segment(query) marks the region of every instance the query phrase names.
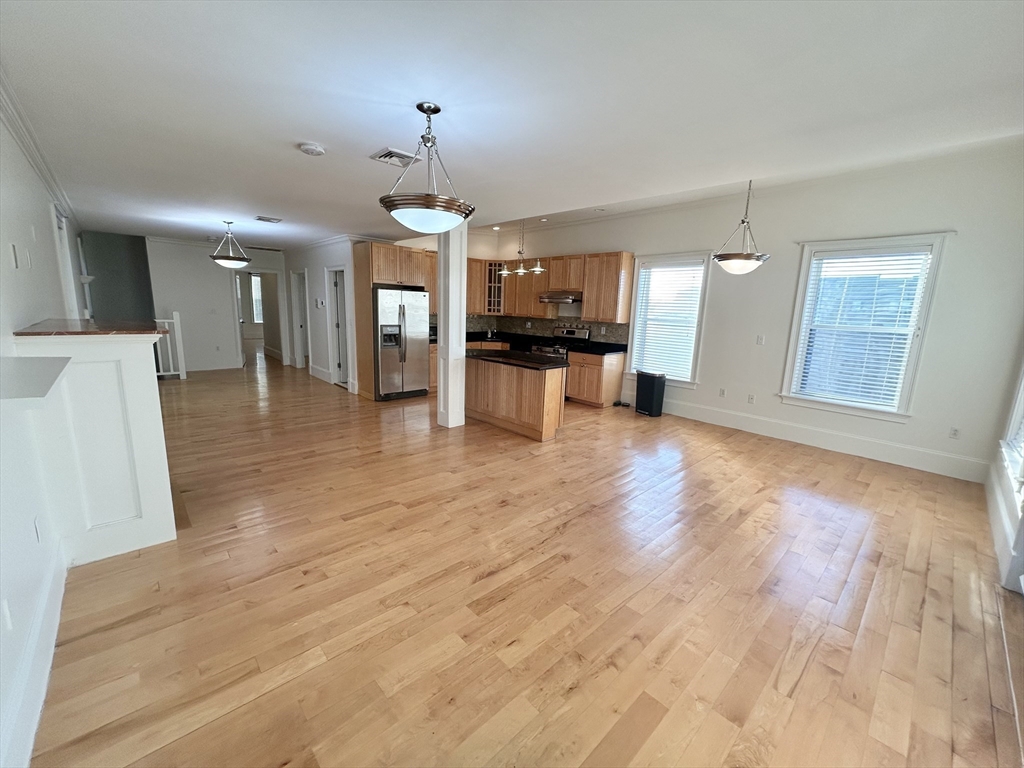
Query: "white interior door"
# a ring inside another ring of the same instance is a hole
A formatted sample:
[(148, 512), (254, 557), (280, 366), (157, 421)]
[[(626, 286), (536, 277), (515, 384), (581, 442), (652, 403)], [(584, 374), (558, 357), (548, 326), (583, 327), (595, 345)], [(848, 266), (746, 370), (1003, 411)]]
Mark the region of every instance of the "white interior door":
[(308, 314), (305, 273), (295, 271), (292, 275), (293, 321), (295, 357), (295, 367), (304, 368), (308, 367)]

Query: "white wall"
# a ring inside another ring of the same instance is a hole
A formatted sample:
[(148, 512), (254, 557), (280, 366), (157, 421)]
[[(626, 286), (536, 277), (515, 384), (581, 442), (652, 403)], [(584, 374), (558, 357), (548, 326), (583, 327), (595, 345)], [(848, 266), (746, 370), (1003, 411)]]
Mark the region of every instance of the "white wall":
[[(328, 382), (333, 382), (332, 372), (338, 368), (331, 336), (334, 330), (331, 318), (335, 317), (333, 279), (328, 273), (333, 270), (345, 270), (345, 284), (349, 347), (348, 354), (348, 390), (357, 394), (358, 373), (356, 367), (354, 336), (354, 308), (352, 246), (348, 237), (342, 236), (323, 242), (285, 252), (285, 266), (289, 275), (293, 272), (303, 272), (306, 277), (310, 349), (310, 373)], [(288, 303), (289, 311), (284, 314), (291, 318), (291, 292), (289, 287)]]
[[(494, 260), (497, 256), (499, 233), (492, 231), (481, 232), (471, 230), (468, 234), (468, 249), (467, 254), (468, 258)], [(438, 237), (434, 235), (427, 235), (398, 241), (397, 244), (413, 248), (438, 251)]]
[[(242, 359), (235, 294), (234, 271), (220, 266), (210, 259), (211, 243), (146, 238), (156, 314), (167, 318), (174, 309), (181, 313), (182, 329), (186, 366), (188, 370), (210, 370), (241, 367)], [(247, 271), (274, 271), (284, 275), (284, 256), (280, 252), (253, 250), (246, 253), (253, 259)], [(281, 336), (284, 356), (289, 356), (287, 316), (282, 316)], [(279, 303), (284, 304), (285, 292), (279, 283)]]
[[(0, 766), (27, 765), (44, 696), (58, 624), (65, 568), (46, 490), (47, 484), (35, 437), (38, 429), (32, 413), (0, 406), (0, 555), (0, 598), (10, 614), (11, 630), (0, 620)], [(54, 231), (52, 198), (5, 125), (0, 130), (0, 304), (0, 355), (9, 356), (13, 353), (12, 331), (43, 319), (77, 314), (77, 307), (66, 307)], [(11, 245), (31, 258), (31, 268), (14, 269)]]
[[(679, 415), (981, 482), (1002, 429), (1017, 371), (1024, 324), (1024, 142), (1019, 138), (965, 150), (940, 158), (786, 186), (756, 189), (750, 215), (759, 247), (773, 255), (769, 262), (748, 276), (733, 276), (712, 265), (696, 390), (673, 388), (666, 396), (666, 411)], [(949, 231), (958, 233), (948, 238), (942, 255), (908, 423), (901, 424), (783, 404), (780, 398), (800, 265), (800, 242)], [(540, 256), (619, 250), (633, 251), (639, 256), (717, 249), (733, 229), (743, 212), (743, 197), (733, 196), (569, 225), (532, 230), (528, 235), (531, 254)], [(511, 259), (517, 248), (517, 233), (500, 233), (500, 256)], [(632, 398), (633, 381), (626, 379), (623, 397)], [(951, 426), (961, 430), (958, 441), (948, 437)], [(766, 336), (765, 346), (754, 346), (758, 333)], [(747, 395), (755, 395), (757, 404), (747, 405)], [(718, 397), (719, 387), (727, 389), (727, 398)]]

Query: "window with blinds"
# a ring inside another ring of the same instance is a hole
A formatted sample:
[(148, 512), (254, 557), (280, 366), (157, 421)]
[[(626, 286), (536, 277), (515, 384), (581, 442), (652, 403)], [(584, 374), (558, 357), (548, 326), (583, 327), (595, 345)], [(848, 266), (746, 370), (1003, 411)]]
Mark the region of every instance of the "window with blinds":
[(253, 322), (257, 324), (263, 323), (263, 311), (261, 281), (261, 275), (254, 273), (250, 273), (250, 278), (253, 318)]
[(1007, 469), (1018, 496), (1018, 505), (1024, 498), (1024, 372), (1022, 372), (1018, 385), (1018, 389), (1011, 412), (1006, 437), (1002, 442), (1002, 450)]
[(933, 249), (919, 247), (881, 253), (876, 247), (865, 253), (838, 252), (811, 253), (789, 394), (806, 398), (900, 413), (905, 410), (905, 386), (914, 345), (921, 329), (922, 312), (933, 255)]
[(699, 339), (700, 313), (705, 281), (705, 262), (700, 260), (642, 263), (639, 270), (633, 341), (631, 370), (665, 374), (668, 379), (685, 382), (694, 382)]

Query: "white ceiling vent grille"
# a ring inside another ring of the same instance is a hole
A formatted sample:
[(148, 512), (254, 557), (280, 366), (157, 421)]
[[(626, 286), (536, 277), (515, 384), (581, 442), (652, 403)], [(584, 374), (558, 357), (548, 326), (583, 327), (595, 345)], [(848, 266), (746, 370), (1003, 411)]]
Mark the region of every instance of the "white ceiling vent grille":
[(266, 216), (261, 215), (254, 218), (257, 221), (268, 223), (279, 223), (283, 220), (281, 218), (277, 218)]
[(386, 147), (370, 155), (370, 159), (385, 163), (394, 166), (405, 168), (415, 162), (420, 162), (420, 158), (411, 153), (388, 147)]

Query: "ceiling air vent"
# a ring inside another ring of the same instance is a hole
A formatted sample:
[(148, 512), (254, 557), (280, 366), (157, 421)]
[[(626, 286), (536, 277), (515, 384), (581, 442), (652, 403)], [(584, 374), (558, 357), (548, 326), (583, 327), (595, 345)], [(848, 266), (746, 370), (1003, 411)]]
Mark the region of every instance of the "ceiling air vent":
[(279, 223), (283, 220), (281, 218), (277, 218), (265, 216), (256, 216), (254, 220), (266, 223)]
[(386, 147), (370, 155), (370, 159), (385, 163), (394, 166), (405, 168), (415, 162), (419, 162), (420, 158), (416, 157), (411, 153), (388, 147)]

